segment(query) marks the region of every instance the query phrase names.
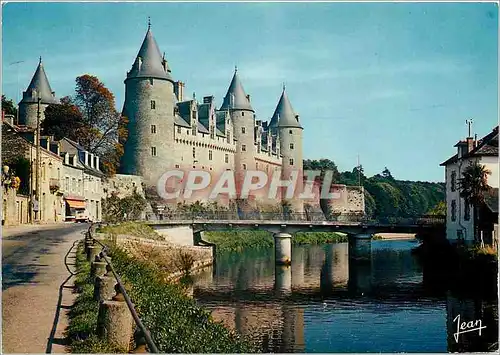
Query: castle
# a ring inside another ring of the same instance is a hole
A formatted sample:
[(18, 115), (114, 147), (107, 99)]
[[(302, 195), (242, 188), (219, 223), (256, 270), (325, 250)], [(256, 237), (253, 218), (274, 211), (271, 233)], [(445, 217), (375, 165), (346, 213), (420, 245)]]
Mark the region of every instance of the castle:
[[(214, 96), (204, 96), (202, 103), (194, 98), (184, 98), (184, 83), (173, 79), (167, 60), (161, 53), (149, 25), (148, 30), (135, 60), (125, 79), (125, 100), (122, 113), (129, 119), (129, 136), (126, 143), (121, 165), (123, 174), (143, 176), (145, 186), (155, 186), (161, 175), (170, 169), (197, 169), (211, 171), (216, 173), (231, 169), (239, 176), (246, 170), (260, 170), (268, 173), (278, 170), (285, 174), (292, 170), (302, 170), (302, 141), (303, 129), (298, 116), (294, 112), (284, 87), (276, 108), (269, 122), (258, 119), (251, 103), (250, 96), (246, 94), (236, 69), (221, 106), (217, 108)], [(297, 208), (301, 210), (300, 202), (294, 202)]]
[[(294, 171), (303, 172), (303, 156), (302, 152), (303, 130), (299, 117), (293, 109), (284, 86), (275, 110), (269, 121), (258, 119), (251, 103), (250, 96), (246, 94), (236, 68), (224, 99), (218, 109), (214, 96), (205, 96), (200, 103), (195, 97), (189, 98), (184, 97), (185, 84), (181, 81), (174, 80), (166, 58), (160, 51), (149, 24), (145, 37), (130, 70), (126, 73), (123, 113), (128, 119), (128, 135), (120, 165), (120, 174), (104, 182), (104, 192), (116, 191), (122, 196), (137, 188), (143, 193), (144, 189), (155, 189), (161, 176), (166, 172), (174, 169), (207, 171), (214, 176), (228, 170), (234, 171), (236, 176), (243, 176), (246, 170), (257, 170), (265, 172), (269, 175), (280, 174), (283, 180), (288, 179)], [(41, 61), (19, 105), (19, 124), (35, 128), (39, 95), (42, 121), (46, 106), (59, 103), (49, 84)], [(339, 198), (329, 200), (330, 210), (336, 213), (362, 213), (364, 209), (363, 188), (332, 184), (331, 191), (339, 194)], [(278, 205), (282, 197), (270, 199), (261, 191), (251, 195), (250, 199), (262, 204)], [(303, 212), (305, 201), (295, 198), (288, 200), (294, 212)], [(315, 186), (316, 199), (305, 203), (315, 206), (313, 210), (320, 211), (319, 186)], [(183, 202), (182, 197), (174, 202)], [(300, 174), (298, 181), (303, 181)]]

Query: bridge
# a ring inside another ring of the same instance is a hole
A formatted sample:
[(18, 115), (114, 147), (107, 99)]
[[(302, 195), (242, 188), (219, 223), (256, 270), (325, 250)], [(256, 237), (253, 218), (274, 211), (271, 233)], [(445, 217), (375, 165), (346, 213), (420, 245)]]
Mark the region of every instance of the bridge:
[[(294, 233), (301, 232), (339, 232), (347, 234), (353, 251), (366, 249), (372, 235), (379, 233), (410, 233), (415, 234), (444, 233), (445, 227), (445, 216), (432, 216), (428, 215), (420, 216), (386, 217), (372, 219), (360, 214), (339, 214), (326, 217), (323, 213), (268, 213), (262, 212), (240, 213), (228, 211), (220, 211), (204, 212), (180, 212), (161, 214), (158, 220), (147, 222), (150, 226), (159, 231), (164, 231), (174, 227), (189, 226), (193, 231), (195, 240), (202, 240), (202, 232), (207, 231), (227, 231), (250, 230), (254, 229), (267, 231), (274, 234), (276, 254), (276, 262), (280, 264), (287, 264), (291, 262), (291, 239)], [(360, 254), (356, 257), (366, 257)]]

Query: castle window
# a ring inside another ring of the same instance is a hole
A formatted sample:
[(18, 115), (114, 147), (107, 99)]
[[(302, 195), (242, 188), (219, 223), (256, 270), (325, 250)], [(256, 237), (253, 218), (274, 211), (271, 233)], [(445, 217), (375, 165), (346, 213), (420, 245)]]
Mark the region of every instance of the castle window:
[(456, 191), (456, 171), (452, 171), (451, 176), (451, 185), (450, 183), (451, 190), (452, 192)]
[(289, 134), (293, 134), (293, 131), (291, 130), (289, 130)]
[(186, 131), (187, 136), (188, 135), (190, 134), (190, 130), (188, 128)]
[(226, 134), (227, 136), (227, 143), (231, 143), (231, 137), (229, 129)]
[(179, 168), (180, 167), (177, 163), (177, 165), (175, 165), (175, 168)]
[(246, 170), (247, 168), (246, 164), (243, 164), (243, 169)]
[(470, 219), (470, 205), (466, 200), (465, 202), (464, 215), (464, 219), (465, 221), (469, 221)]
[(244, 116), (244, 113), (246, 112), (242, 112), (242, 116)]
[(214, 126), (211, 126), (210, 129), (210, 137), (211, 139), (215, 139)]
[(181, 127), (179, 126), (177, 126), (177, 133), (180, 134), (181, 134)]
[(290, 149), (294, 149), (294, 144), (292, 143), (290, 143)]
[(242, 147), (242, 151), (245, 152), (246, 150), (246, 145), (243, 144)]
[(195, 147), (192, 148), (193, 158), (196, 158), (196, 151)]
[(256, 170), (258, 170), (259, 166), (258, 167), (258, 163), (256, 163)]
[(456, 221), (456, 200), (452, 200), (451, 203), (451, 221)]
[(151, 154), (152, 156), (156, 156), (157, 152), (156, 151), (156, 147), (151, 147)]
[(151, 132), (152, 134), (156, 134), (156, 125), (151, 125)]
[(150, 85), (153, 85), (154, 84), (154, 80), (155, 79), (151, 78), (148, 80), (150, 81)]
[(245, 134), (246, 132), (246, 128), (244, 127), (242, 127), (242, 134)]
[(197, 127), (193, 127), (192, 130), (192, 135), (194, 135), (194, 137), (197, 133)]
[(192, 113), (192, 119), (195, 120), (196, 118), (196, 111), (193, 110)]
[(292, 167), (294, 164), (294, 160), (292, 159), (290, 159), (289, 162)]
[(229, 158), (228, 154), (225, 154), (225, 163), (229, 163)]
[(154, 111), (155, 107), (155, 100), (151, 100), (151, 109), (153, 109)]
[(209, 157), (209, 160), (212, 160), (213, 153), (212, 150), (209, 150), (208, 154), (209, 153), (208, 155)]

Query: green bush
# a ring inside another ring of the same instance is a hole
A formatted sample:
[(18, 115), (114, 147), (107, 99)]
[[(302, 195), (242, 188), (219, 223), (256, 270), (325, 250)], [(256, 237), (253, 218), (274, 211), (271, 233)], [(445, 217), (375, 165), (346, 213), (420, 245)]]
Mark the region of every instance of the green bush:
[[(205, 232), (204, 235), (206, 240), (217, 245), (217, 252), (236, 251), (241, 251), (245, 249), (249, 249), (270, 248), (274, 246), (274, 242), (272, 234), (268, 232), (260, 230), (255, 230), (253, 231), (244, 231), (232, 232), (228, 231), (214, 232)], [(292, 245), (314, 244), (335, 243), (348, 241), (346, 234), (333, 232), (332, 233), (324, 232), (301, 232), (294, 234), (292, 241)]]
[(105, 233), (113, 235), (123, 234), (124, 235), (129, 235), (141, 238), (157, 240), (164, 240), (164, 238), (158, 234), (155, 230), (145, 223), (137, 222), (132, 222), (125, 222), (115, 225), (105, 226), (99, 229), (98, 232)]
[(254, 346), (242, 338), (226, 329), (222, 324), (214, 322), (209, 312), (198, 306), (195, 301), (185, 295), (181, 285), (175, 284), (170, 284), (163, 282), (164, 276), (161, 272), (152, 269), (145, 263), (131, 258), (121, 249), (113, 247), (113, 265), (127, 287), (130, 296), (143, 323), (150, 331), (155, 344), (162, 353), (207, 353), (254, 352)]

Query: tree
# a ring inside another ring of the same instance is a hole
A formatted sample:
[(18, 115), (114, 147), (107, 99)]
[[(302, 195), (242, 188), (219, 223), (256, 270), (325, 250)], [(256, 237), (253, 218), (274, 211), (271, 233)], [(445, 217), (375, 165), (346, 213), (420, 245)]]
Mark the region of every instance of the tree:
[(116, 110), (114, 96), (97, 77), (86, 74), (76, 78), (76, 86), (74, 98), (67, 97), (61, 100), (61, 105), (48, 105), (45, 114), (46, 119), (43, 126), (47, 133), (57, 135), (59, 139), (64, 136), (76, 141), (88, 151), (101, 157), (102, 169), (106, 175), (111, 176), (115, 174), (119, 165), (120, 158), (124, 151), (123, 147), (127, 136), (127, 119)]
[(7, 99), (5, 95), (2, 95), (2, 111), (6, 112), (5, 113), (5, 114), (17, 116), (17, 110), (16, 105), (11, 99)]
[(473, 209), (473, 221), (474, 239), (476, 242), (478, 238), (477, 227), (480, 216), (479, 215), (479, 208), (484, 202), (485, 193), (489, 191), (490, 187), (487, 183), (487, 176), (492, 173), (483, 165), (475, 161), (473, 163), (465, 168), (459, 181), (459, 187), (460, 195), (464, 200), (466, 204), (472, 205)]
[(382, 176), (387, 179), (393, 179), (393, 177), (391, 173), (387, 167), (385, 167), (382, 173)]
[(446, 202), (444, 201), (439, 201), (437, 205), (436, 205), (430, 210), (429, 210), (427, 214), (435, 216), (445, 216), (446, 214), (447, 209)]
[(65, 137), (75, 141), (79, 142), (81, 138), (87, 136), (89, 128), (84, 124), (82, 115), (79, 109), (72, 101), (71, 97), (65, 97), (61, 99), (61, 104), (49, 104), (45, 110), (45, 118), (41, 125), (43, 132), (48, 135), (54, 135), (55, 139), (59, 140)]
[(27, 150), (28, 146), (29, 146), (28, 142), (17, 133), (14, 128), (4, 123), (2, 126), (2, 138), (1, 143), (2, 151), (1, 149), (2, 163), (4, 165), (11, 165), (16, 163), (20, 159), (25, 157)]

